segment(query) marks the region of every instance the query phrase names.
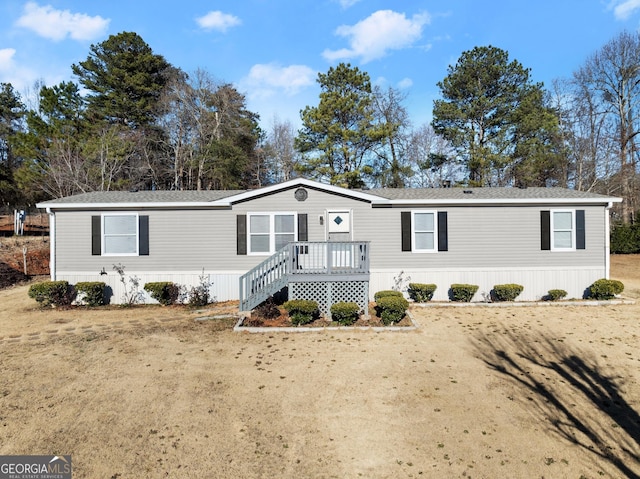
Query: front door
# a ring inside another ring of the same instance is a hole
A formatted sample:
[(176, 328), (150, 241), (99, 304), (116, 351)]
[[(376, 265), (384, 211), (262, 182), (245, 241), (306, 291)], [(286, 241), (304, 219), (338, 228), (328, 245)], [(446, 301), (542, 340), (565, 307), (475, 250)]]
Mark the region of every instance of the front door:
[(352, 219), (351, 211), (347, 210), (327, 211), (327, 236), (329, 243), (329, 255), (331, 262), (333, 268), (345, 268), (352, 267), (353, 257), (350, 244), (339, 244), (339, 243), (352, 241)]
[(352, 241), (351, 222), (351, 213), (349, 210), (335, 211), (327, 211), (327, 237), (328, 241)]

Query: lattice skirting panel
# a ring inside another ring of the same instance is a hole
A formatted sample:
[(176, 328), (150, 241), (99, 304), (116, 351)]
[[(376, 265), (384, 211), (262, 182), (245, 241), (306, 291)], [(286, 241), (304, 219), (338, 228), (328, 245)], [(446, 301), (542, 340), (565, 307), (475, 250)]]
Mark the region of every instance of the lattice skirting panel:
[(368, 308), (369, 288), (369, 281), (336, 281), (332, 282), (322, 281), (320, 282), (293, 282), (288, 284), (288, 291), (289, 299), (302, 299), (315, 301), (319, 304), (319, 308), (322, 313), (327, 316), (330, 314), (330, 309), (331, 305), (339, 302), (354, 302), (358, 304), (366, 314)]

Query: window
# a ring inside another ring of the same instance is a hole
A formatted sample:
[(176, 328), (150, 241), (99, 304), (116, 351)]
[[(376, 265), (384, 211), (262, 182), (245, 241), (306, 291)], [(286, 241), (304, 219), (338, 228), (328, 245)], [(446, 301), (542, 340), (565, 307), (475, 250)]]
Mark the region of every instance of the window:
[(435, 212), (429, 211), (414, 211), (412, 214), (412, 225), (413, 229), (412, 233), (413, 239), (413, 252), (436, 252), (437, 228), (435, 217)]
[(586, 214), (585, 210), (559, 210), (544, 210), (540, 211), (541, 226), (541, 250), (562, 251), (586, 250)]
[(138, 255), (138, 227), (139, 223), (137, 214), (102, 214), (102, 255), (117, 255), (121, 256), (132, 255)]
[(429, 252), (444, 252), (448, 251), (448, 213), (443, 211), (415, 210), (413, 211), (403, 211), (400, 213), (401, 225), (401, 251), (422, 253)]
[(574, 210), (556, 210), (552, 211), (551, 220), (552, 241), (551, 250), (570, 250), (575, 249), (575, 227)]
[(280, 249), (289, 243), (295, 241), (296, 235), (296, 217), (295, 213), (248, 213), (248, 220), (249, 254), (271, 254)]

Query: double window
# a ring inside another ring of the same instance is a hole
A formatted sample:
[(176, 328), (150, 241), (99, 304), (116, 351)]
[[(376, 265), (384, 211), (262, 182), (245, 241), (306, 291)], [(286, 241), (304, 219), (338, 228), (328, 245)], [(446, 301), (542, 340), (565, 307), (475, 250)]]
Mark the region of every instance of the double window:
[(249, 213), (247, 216), (248, 232), (248, 254), (272, 254), (289, 243), (295, 241), (297, 233), (296, 228), (296, 214), (287, 212), (280, 212), (276, 213)]

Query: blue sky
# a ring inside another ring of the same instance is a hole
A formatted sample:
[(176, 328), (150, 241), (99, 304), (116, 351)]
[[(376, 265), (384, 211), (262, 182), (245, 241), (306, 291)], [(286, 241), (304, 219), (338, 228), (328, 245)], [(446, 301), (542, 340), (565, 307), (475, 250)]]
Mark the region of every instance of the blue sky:
[(35, 80), (41, 79), (49, 86), (72, 78), (71, 65), (87, 58), (90, 46), (104, 41), (110, 35), (125, 31), (137, 32), (159, 54), (188, 73), (202, 67), (222, 82), (232, 83), (247, 96), (249, 110), (259, 113), (263, 128), (268, 129), (274, 118), (300, 126), (299, 111), (308, 105), (317, 105), (319, 90), (316, 80), (317, 74), (340, 62), (350, 63), (369, 73), (373, 83), (406, 91), (410, 116), (416, 126), (430, 121), (433, 101), (439, 97), (437, 83), (446, 76), (448, 66), (455, 63), (462, 52), (477, 46), (492, 45), (508, 51), (510, 56), (531, 70), (532, 80), (550, 86), (553, 79), (569, 77), (590, 55), (623, 30), (636, 31), (640, 26), (640, 0), (395, 0), (237, 0), (165, 2), (142, 0), (81, 1), (77, 0), (24, 1), (4, 0), (0, 5), (0, 82), (9, 82), (27, 99)]

